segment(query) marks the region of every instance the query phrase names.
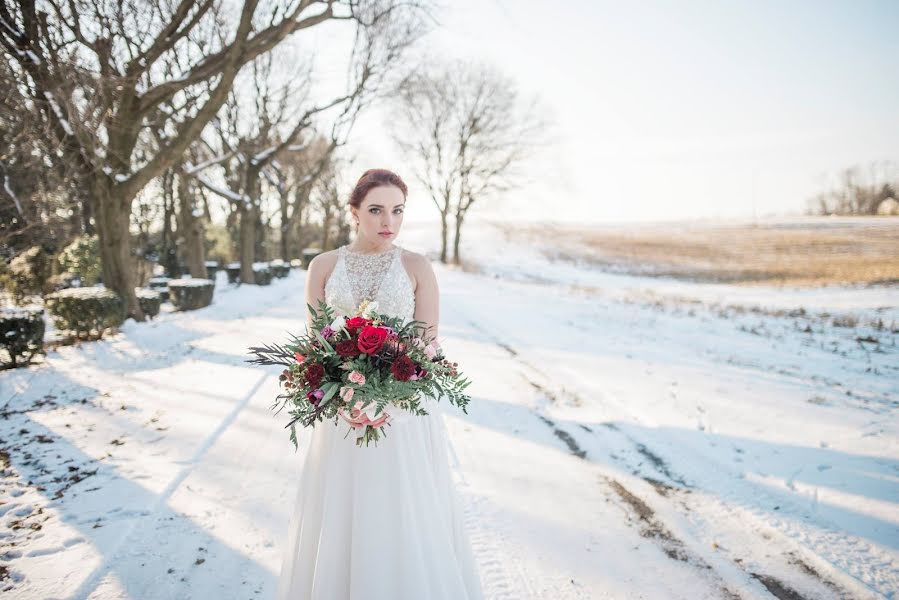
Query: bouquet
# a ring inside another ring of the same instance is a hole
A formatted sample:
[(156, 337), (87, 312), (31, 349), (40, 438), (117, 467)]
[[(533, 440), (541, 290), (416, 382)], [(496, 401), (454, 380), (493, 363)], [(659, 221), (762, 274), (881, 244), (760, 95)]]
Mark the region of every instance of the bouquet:
[(377, 312), (377, 302), (363, 302), (353, 315), (338, 315), (332, 307), (320, 299), (317, 310), (307, 303), (314, 326), (302, 336), (291, 335), (288, 344), (248, 348), (255, 357), (245, 362), (263, 365), (281, 365), (285, 367), (279, 378), (283, 392), (278, 395), (272, 409), (288, 407), (291, 420), (284, 428), (290, 428), (290, 438), (297, 449), (296, 426), (310, 427), (327, 419), (333, 419), (336, 426), (342, 418), (349, 426), (347, 432), (356, 431), (356, 446), (380, 440), (401, 410), (419, 416), (429, 414), (420, 404), (422, 397), (428, 395), (438, 400), (444, 396), (465, 412), (470, 398), (464, 391), (471, 382), (459, 373), (457, 363), (447, 360), (436, 340), (426, 341), (423, 336), (426, 330), (424, 322), (387, 316)]

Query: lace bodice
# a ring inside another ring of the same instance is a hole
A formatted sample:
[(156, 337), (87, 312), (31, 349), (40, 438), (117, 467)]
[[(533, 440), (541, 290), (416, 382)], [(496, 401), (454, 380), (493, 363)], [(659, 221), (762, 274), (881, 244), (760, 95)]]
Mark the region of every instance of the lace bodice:
[(395, 246), (389, 250), (378, 254), (365, 254), (352, 252), (345, 245), (338, 248), (338, 258), (334, 268), (325, 285), (325, 301), (340, 314), (353, 315), (361, 302), (366, 299), (378, 301), (377, 312), (410, 320), (414, 317), (415, 301), (413, 285), (402, 263), (402, 247)]

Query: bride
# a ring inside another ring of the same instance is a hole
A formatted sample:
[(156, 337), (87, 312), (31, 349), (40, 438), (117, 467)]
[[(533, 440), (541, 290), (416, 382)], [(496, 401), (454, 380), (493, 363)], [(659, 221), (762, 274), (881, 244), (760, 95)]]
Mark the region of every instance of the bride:
[[(420, 404), (430, 414), (419, 417), (387, 405), (392, 420), (378, 444), (359, 448), (348, 424), (341, 419), (321, 421), (313, 427), (288, 528), (277, 592), (278, 600), (481, 600), (483, 593), (448, 461), (447, 436), (439, 402), (428, 396)], [(305, 302), (315, 308), (322, 299), (342, 314), (351, 313), (365, 299), (377, 302), (377, 312), (422, 321), (429, 327), (426, 336), (436, 341), (439, 308), (437, 279), (427, 258), (393, 244), (402, 225), (407, 187), (400, 177), (385, 169), (366, 170), (357, 183), (349, 201), (357, 231), (355, 242), (316, 256), (308, 266)], [(307, 327), (311, 329), (312, 317), (307, 314)]]

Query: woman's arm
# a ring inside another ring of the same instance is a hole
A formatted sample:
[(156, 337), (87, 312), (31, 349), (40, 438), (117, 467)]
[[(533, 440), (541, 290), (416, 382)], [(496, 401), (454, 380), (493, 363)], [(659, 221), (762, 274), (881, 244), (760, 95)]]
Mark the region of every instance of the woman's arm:
[(437, 341), (439, 322), (439, 290), (437, 280), (431, 264), (428, 258), (422, 255), (416, 255), (415, 266), (416, 285), (415, 296), (415, 306), (414, 319), (423, 322), (428, 328), (422, 336), (426, 343), (433, 340), (438, 347), (440, 345)]
[[(305, 288), (305, 302), (317, 310), (319, 301), (325, 298), (324, 288), (325, 280), (324, 274), (326, 268), (324, 262), (323, 255), (316, 255), (310, 262), (307, 272)], [(313, 325), (313, 320), (311, 312), (306, 307), (306, 322), (307, 332), (311, 332)]]

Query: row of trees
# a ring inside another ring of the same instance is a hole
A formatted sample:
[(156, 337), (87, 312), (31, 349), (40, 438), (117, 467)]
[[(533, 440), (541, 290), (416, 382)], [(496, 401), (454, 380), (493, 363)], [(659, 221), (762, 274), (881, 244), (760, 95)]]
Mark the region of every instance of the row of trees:
[[(387, 126), (442, 217), (442, 261), (458, 261), (462, 226), (472, 205), (528, 181), (523, 160), (546, 139), (536, 103), (522, 103), (512, 83), (487, 66), (426, 60), (412, 67), (407, 56), (433, 20), (428, 0), (297, 0), (291, 3), (244, 0), (236, 7), (214, 0), (115, 2), (108, 0), (46, 0), (37, 8), (34, 0), (0, 4), (0, 42), (4, 50), (0, 103), (0, 249), (6, 258), (38, 245), (55, 252), (79, 236), (98, 236), (103, 284), (124, 298), (129, 316), (144, 319), (135, 294), (144, 252), (151, 244), (170, 273), (182, 262), (194, 277), (203, 277), (213, 215), (220, 207), (240, 263), (242, 281), (253, 281), (252, 266), (276, 245), (281, 258), (288, 261), (314, 240), (324, 249), (350, 236), (345, 216), (344, 147), (360, 114), (387, 99), (394, 110)], [(323, 100), (313, 81), (312, 68), (292, 42), (312, 28), (341, 26), (352, 26), (354, 34), (345, 90)], [(450, 223), (456, 225), (449, 256)]]
[[(340, 126), (350, 122), (391, 66), (416, 38), (419, 6), (414, 2), (299, 1), (288, 7), (279, 2), (260, 11), (259, 0), (245, 0), (236, 15), (226, 11), (223, 4), (212, 0), (117, 3), (100, 1), (54, 0), (42, 4), (46, 11), (39, 11), (32, 0), (21, 0), (13, 14), (6, 3), (0, 6), (0, 40), (7, 54), (7, 105), (23, 118), (20, 135), (36, 144), (33, 162), (5, 164), (3, 177), (23, 228), (31, 223), (20, 198), (30, 196), (22, 188), (14, 189), (10, 181), (27, 181), (38, 171), (53, 171), (57, 181), (53, 192), (67, 196), (62, 202), (79, 206), (85, 231), (95, 228), (99, 237), (104, 284), (125, 299), (129, 316), (144, 319), (136, 298), (130, 228), (135, 200), (153, 181), (162, 180), (177, 195), (179, 225), (185, 236), (190, 272), (203, 275), (201, 226), (191, 187), (200, 184), (229, 199), (238, 215), (242, 269), (250, 277), (260, 199), (260, 182), (267, 167), (287, 152), (296, 152), (314, 141), (322, 154), (316, 162), (327, 163), (327, 147), (340, 145)], [(336, 20), (352, 21), (357, 27), (356, 57), (349, 92), (322, 104), (294, 102), (295, 88), (280, 96), (264, 93), (253, 99), (261, 112), (244, 126), (234, 93), (246, 64), (261, 86), (273, 52), (291, 36)], [(342, 118), (335, 119), (330, 144), (322, 145), (312, 130), (312, 117), (332, 108), (339, 110)], [(215, 164), (224, 170), (228, 188), (206, 185), (203, 176)], [(213, 121), (215, 135), (204, 134)], [(21, 137), (10, 146), (20, 149)]]
[(808, 210), (809, 214), (830, 215), (861, 215), (894, 214), (895, 204), (899, 199), (899, 169), (892, 161), (872, 162), (864, 169), (859, 166), (844, 169), (830, 184), (828, 189), (817, 194), (808, 201)]

